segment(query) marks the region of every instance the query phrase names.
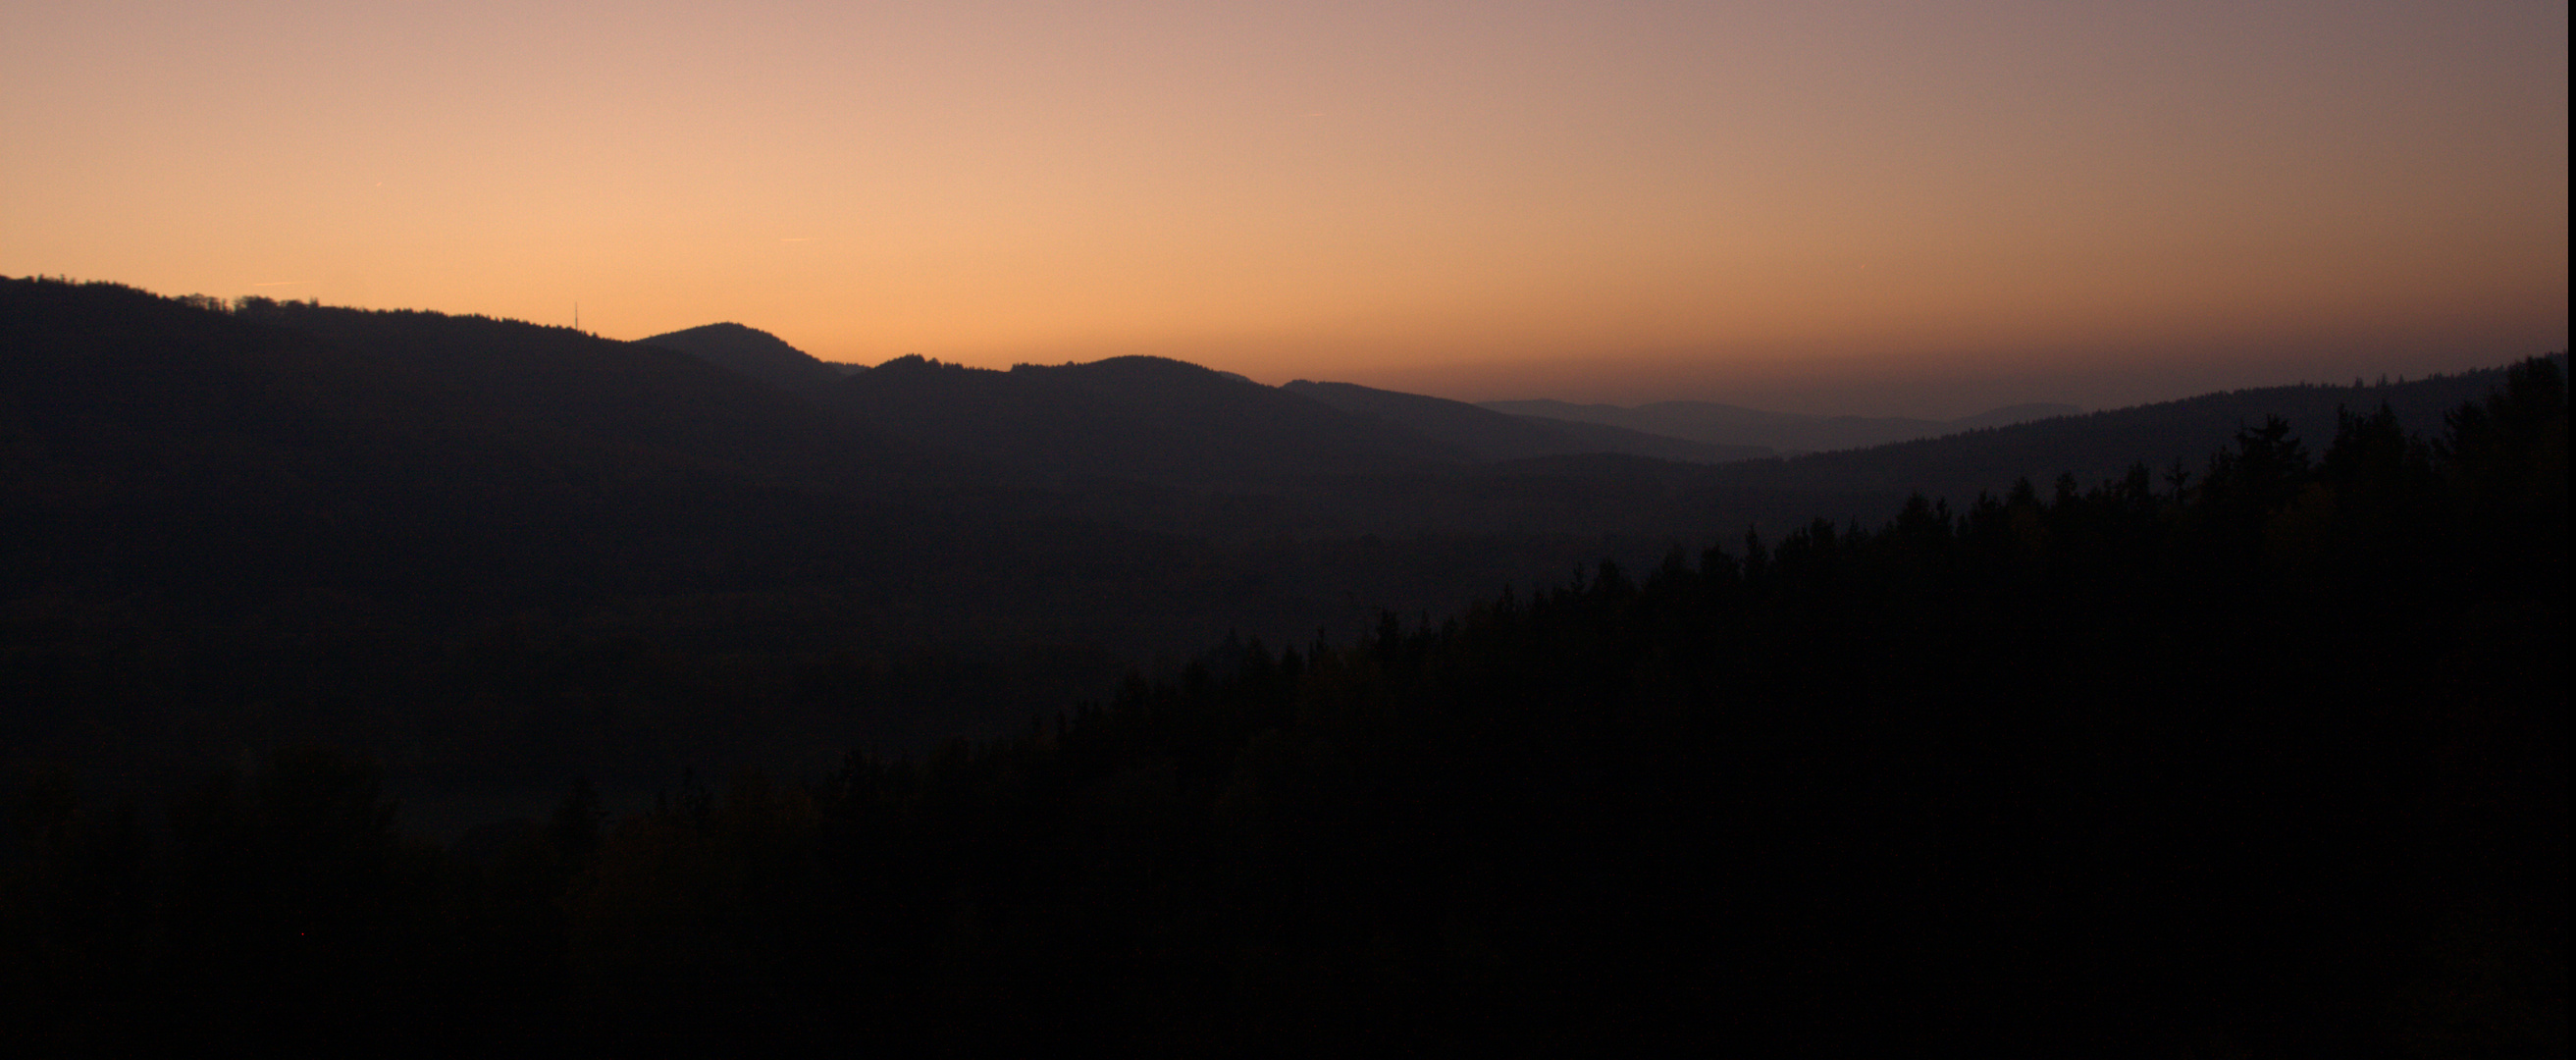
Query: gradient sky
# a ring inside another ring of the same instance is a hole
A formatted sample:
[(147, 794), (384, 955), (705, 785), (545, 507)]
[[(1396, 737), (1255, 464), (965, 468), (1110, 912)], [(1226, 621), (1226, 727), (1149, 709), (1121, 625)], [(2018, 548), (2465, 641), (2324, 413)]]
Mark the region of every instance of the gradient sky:
[(1462, 398), (1707, 399), (1806, 411), (1959, 415), (2018, 399), (2117, 405), (2227, 386), (2479, 367), (2567, 345), (2569, 28), (2565, 3), (2222, 2), (1370, 3), (655, 3), (11, 0), (0, 8), (0, 275), (63, 274), (155, 289), (509, 316), (632, 338), (725, 319), (761, 327), (824, 359), (872, 363), (909, 352), (985, 366), (1161, 353), (1271, 381), (1338, 379)]

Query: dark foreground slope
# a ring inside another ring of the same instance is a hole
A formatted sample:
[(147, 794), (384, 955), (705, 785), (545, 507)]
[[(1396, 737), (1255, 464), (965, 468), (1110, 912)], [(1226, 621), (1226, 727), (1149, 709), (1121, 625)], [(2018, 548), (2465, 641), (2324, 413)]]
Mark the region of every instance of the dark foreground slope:
[(1642, 577), (1605, 565), (1575, 584), (1299, 651), (1230, 644), (1163, 684), (1142, 681), (1017, 739), (951, 747), (920, 761), (852, 755), (828, 779), (677, 784), (651, 810), (608, 821), (578, 785), (552, 817), (438, 849), (404, 841), (365, 765), (299, 748), (173, 796), (163, 831), (138, 810), (78, 805), (57, 776), (16, 787), (17, 842), (0, 874), (0, 1026), (34, 1052), (125, 1051), (217, 1037), (411, 1053), (772, 1051), (1278, 1053), (1636, 1050), (1755, 1055), (2548, 1056), (2566, 1052), (2568, 416), (2564, 374), (2536, 360), (2493, 399), (2455, 410), (2431, 445), (2388, 416), (2344, 417), (2319, 458), (2276, 423), (2252, 427), (2174, 487), (2141, 473), (2095, 487), (1905, 506), (1872, 531), (1819, 523), (1774, 539), (1675, 554)]

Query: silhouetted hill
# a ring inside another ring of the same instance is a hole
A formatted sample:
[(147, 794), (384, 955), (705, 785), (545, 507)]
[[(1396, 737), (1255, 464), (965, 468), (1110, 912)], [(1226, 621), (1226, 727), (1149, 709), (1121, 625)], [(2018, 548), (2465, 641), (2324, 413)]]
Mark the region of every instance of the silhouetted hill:
[(882, 430), (917, 443), (1047, 474), (1108, 475), (1205, 487), (1289, 474), (1368, 473), (1464, 462), (1469, 455), (1396, 426), (1355, 418), (1307, 397), (1170, 359), (1128, 356), (1054, 367), (1020, 365), (1006, 372), (945, 364), (912, 356), (892, 361), (840, 383), (841, 402)]
[(1710, 463), (1777, 455), (1767, 447), (1714, 445), (1594, 423), (1503, 413), (1468, 403), (1340, 383), (1297, 380), (1283, 387), (1350, 414), (1400, 426), (1488, 461), (1586, 453), (1618, 453), (1689, 462)]
[(985, 531), (1045, 510), (1006, 498), (844, 416), (680, 353), (509, 321), (247, 301), (235, 312), (211, 312), (115, 286), (6, 281), (6, 357), (0, 407), (9, 410), (10, 561), (0, 572), (8, 591), (164, 592), (246, 608), (313, 591), (360, 594), (384, 604), (497, 607), (744, 589), (824, 578), (883, 580), (952, 547), (971, 555)]
[(1579, 405), (1550, 400), (1483, 402), (1485, 408), (1516, 414), (1609, 425), (1712, 444), (1768, 447), (1789, 454), (1861, 448), (2080, 412), (2074, 405), (2024, 404), (1997, 409), (1955, 421), (1847, 416), (1819, 416), (1765, 411), (1700, 401), (1661, 402), (1631, 408), (1601, 404)]
[[(686, 756), (765, 756), (814, 738), (933, 739), (1033, 710), (1031, 676), (1067, 695), (1109, 679), (1114, 659), (1220, 635), (1229, 610), (1251, 623), (1312, 627), (1312, 611), (1276, 605), (1278, 595), (1198, 584), (1188, 544), (1064, 519), (1045, 499), (998, 489), (969, 468), (914, 454), (849, 417), (677, 352), (515, 322), (250, 301), (229, 312), (112, 285), (0, 279), (0, 572), (0, 700), (37, 706), (0, 716), (0, 746), (124, 764), (273, 740), (327, 738), (372, 748), (402, 747), (443, 782), (583, 770), (615, 774)], [(846, 694), (773, 700), (752, 717), (712, 658), (784, 681), (796, 659), (863, 647), (872, 661), (824, 684)]]
[(1791, 490), (1816, 496), (1845, 495), (1857, 510), (1834, 515), (1846, 518), (1914, 491), (1963, 503), (1981, 491), (1999, 492), (2021, 477), (2044, 485), (2066, 474), (2086, 486), (2116, 478), (2137, 463), (2162, 476), (2178, 463), (2188, 473), (2239, 433), (2277, 416), (2289, 425), (2290, 435), (2315, 449), (2333, 438), (2339, 409), (2363, 415), (2387, 404), (2405, 429), (2429, 436), (2441, 432), (2444, 414), (2503, 385), (2505, 367), (2404, 382), (2355, 385), (2303, 385), (2246, 389), (2084, 415), (2064, 416), (1855, 451), (1826, 453), (1730, 467), (1737, 483)]
[[(1504, 537), (1344, 541), (1284, 534), (1259, 497), (1078, 476), (1060, 489), (1032, 488), (1023, 449), (998, 462), (921, 452), (834, 404), (807, 402), (684, 353), (510, 321), (247, 300), (232, 308), (107, 285), (0, 279), (0, 569), (0, 700), (48, 707), (0, 714), (0, 747), (124, 764), (299, 738), (402, 751), (404, 776), (494, 784), (573, 771), (631, 777), (873, 740), (906, 747), (1023, 722), (1031, 710), (1109, 681), (1118, 665), (1210, 642), (1232, 628), (1277, 639), (1357, 626), (1374, 606), (1437, 608), (1589, 558), (1597, 543)], [(1111, 470), (1132, 454), (1146, 472), (1215, 481), (1265, 468), (1427, 466), (1460, 457), (1293, 395), (1172, 362), (1137, 360), (1013, 373), (1004, 405), (958, 412), (971, 422), (1035, 425), (1024, 441), (1075, 451), (1051, 466)], [(921, 365), (925, 382), (988, 382)]]
[(1529, 541), (1470, 526), (1474, 539), (1329, 545), (1389, 522), (1333, 495), (1341, 478), (1462, 475), (1471, 457), (1390, 425), (1369, 423), (1298, 395), (1173, 361), (1129, 357), (1087, 365), (987, 373), (909, 359), (846, 380), (846, 403), (810, 404), (684, 353), (510, 321), (245, 300), (236, 309), (190, 305), (116, 285), (6, 281), (6, 364), (0, 364), (12, 532), (0, 589), (87, 600), (147, 588), (244, 614), (316, 593), (348, 595), (357, 609), (443, 607), (486, 617), (528, 605), (582, 617), (581, 627), (812, 643), (833, 633), (924, 642), (969, 625), (997, 636), (1049, 629), (1128, 648), (1180, 647), (1233, 626), (1275, 634), (1358, 617), (1366, 606), (1447, 602), (1596, 551), (1579, 540)]
[(827, 393), (847, 375), (854, 374), (858, 366), (835, 366), (815, 358), (764, 331), (728, 322), (661, 334), (637, 341), (642, 344), (680, 351), (803, 396)]

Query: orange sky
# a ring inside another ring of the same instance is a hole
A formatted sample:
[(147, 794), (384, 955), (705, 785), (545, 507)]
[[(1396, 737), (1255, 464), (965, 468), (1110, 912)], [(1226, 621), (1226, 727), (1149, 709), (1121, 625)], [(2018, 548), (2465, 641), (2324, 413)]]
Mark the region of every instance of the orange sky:
[(2117, 404), (2221, 386), (2484, 366), (2567, 343), (2568, 11), (2563, 3), (1511, 3), (900, 3), (192, 2), (13, 0), (0, 9), (0, 274), (117, 280), (165, 293), (252, 294), (566, 322), (625, 339), (725, 319), (765, 328), (823, 358), (871, 363), (908, 352), (990, 366), (1157, 352), (1264, 379), (1334, 378), (1471, 399), (1540, 396), (1631, 402), (1682, 396), (1815, 411), (1960, 415), (2012, 399)]

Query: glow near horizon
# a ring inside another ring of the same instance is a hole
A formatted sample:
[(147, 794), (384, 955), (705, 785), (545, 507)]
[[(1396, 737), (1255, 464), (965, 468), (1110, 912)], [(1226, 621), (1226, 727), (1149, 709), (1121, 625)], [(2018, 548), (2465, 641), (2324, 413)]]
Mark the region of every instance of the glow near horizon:
[(727, 319), (766, 329), (825, 359), (871, 363), (910, 352), (990, 367), (1149, 352), (1263, 379), (1332, 378), (1466, 398), (1709, 399), (1834, 411), (1959, 414), (2008, 399), (2108, 404), (2218, 386), (2472, 367), (2566, 345), (2568, 24), (2564, 4), (2283, 4), (1065, 4), (13, 3), (0, 26), (0, 274), (52, 273), (230, 297), (290, 275), (300, 298), (567, 322), (626, 339)]

